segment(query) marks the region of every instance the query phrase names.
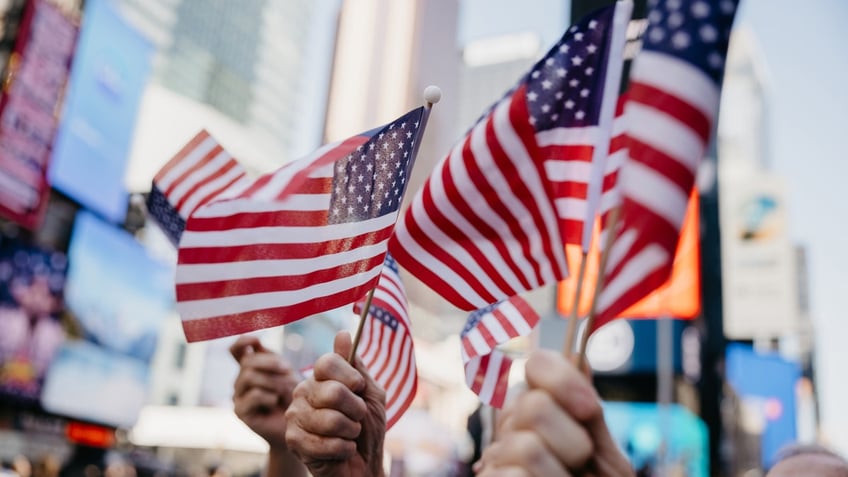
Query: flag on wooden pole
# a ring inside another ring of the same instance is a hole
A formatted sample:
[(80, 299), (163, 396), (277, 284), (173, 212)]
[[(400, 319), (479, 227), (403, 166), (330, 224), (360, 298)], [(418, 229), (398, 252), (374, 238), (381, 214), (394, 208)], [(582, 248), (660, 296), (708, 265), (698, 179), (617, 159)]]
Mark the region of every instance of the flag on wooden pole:
[[(601, 143), (605, 154), (608, 142), (600, 128), (602, 114), (612, 115), (612, 109), (603, 107), (609, 63), (616, 60), (612, 50), (623, 48), (623, 32), (631, 3), (625, 2), (597, 11), (569, 29), (555, 46), (541, 59), (513, 89), (473, 126), (462, 141), (438, 164), (400, 220), (389, 248), (403, 267), (457, 307), (471, 311), (528, 290), (560, 280), (569, 274), (562, 243), (569, 240), (579, 243), (583, 232), (577, 225), (582, 222), (586, 208), (586, 194), (595, 144)], [(621, 38), (621, 47), (614, 45), (613, 38)]]
[(614, 230), (601, 290), (596, 303), (597, 315), (589, 327), (591, 333), (666, 281), (671, 271), (673, 258), (697, 169), (707, 147), (716, 119), (729, 36), (737, 5), (737, 0), (699, 0), (683, 5), (677, 0), (651, 1), (642, 50), (634, 61), (625, 113), (628, 123), (627, 142), (628, 156), (619, 173), (621, 193), (620, 220)]

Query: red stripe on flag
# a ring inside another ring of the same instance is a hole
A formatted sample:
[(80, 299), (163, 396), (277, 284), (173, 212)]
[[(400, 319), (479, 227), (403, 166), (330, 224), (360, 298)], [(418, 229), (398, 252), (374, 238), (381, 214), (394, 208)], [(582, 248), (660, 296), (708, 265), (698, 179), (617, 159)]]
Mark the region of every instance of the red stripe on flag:
[(703, 114), (701, 110), (665, 91), (649, 84), (633, 80), (628, 100), (640, 103), (669, 115), (681, 123), (685, 124), (695, 132), (705, 144), (709, 141), (712, 127), (712, 120)]
[(215, 158), (215, 157), (223, 152), (223, 148), (220, 144), (216, 144), (213, 148), (202, 157), (199, 161), (195, 163), (181, 174), (179, 176), (163, 193), (167, 196), (171, 196), (175, 189), (181, 185), (185, 181), (193, 176), (197, 171), (205, 166)]
[[(337, 277), (338, 273), (333, 269), (325, 269), (297, 275), (287, 275), (283, 277), (258, 277), (194, 283), (181, 283), (176, 285), (176, 298), (181, 302), (237, 296), (282, 291), (288, 291), (302, 289), (314, 284), (329, 281)], [(346, 265), (354, 269), (365, 271), (372, 269), (383, 261), (383, 256), (378, 256), (360, 260)]]
[(155, 176), (153, 182), (157, 183), (167, 176), (172, 169), (178, 164), (204, 141), (210, 137), (208, 132), (206, 130), (202, 130), (175, 154), (173, 158), (166, 163)]
[(260, 329), (289, 324), (315, 309), (316, 303), (325, 309), (334, 309), (349, 304), (373, 287), (373, 281), (364, 285), (325, 296), (313, 301), (286, 306), (255, 310), (200, 319), (182, 321), (184, 332), (188, 342), (194, 342), (247, 333)]

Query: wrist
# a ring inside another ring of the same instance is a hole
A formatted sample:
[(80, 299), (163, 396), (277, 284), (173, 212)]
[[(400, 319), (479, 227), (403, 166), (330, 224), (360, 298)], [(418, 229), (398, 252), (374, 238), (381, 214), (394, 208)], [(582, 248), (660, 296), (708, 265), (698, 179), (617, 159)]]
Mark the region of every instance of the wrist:
[(269, 449), (267, 465), (262, 477), (291, 477), (306, 476), (306, 469), (296, 455), (287, 448), (284, 443), (283, 445), (272, 445)]
[(382, 445), (377, 448), (370, 459), (369, 466), (371, 467), (370, 474), (379, 477), (385, 477), (384, 458)]

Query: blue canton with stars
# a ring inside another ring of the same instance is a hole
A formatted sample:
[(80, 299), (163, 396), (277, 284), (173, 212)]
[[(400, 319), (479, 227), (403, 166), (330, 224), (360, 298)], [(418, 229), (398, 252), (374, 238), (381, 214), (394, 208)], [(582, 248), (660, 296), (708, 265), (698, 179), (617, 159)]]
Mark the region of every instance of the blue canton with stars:
[(178, 244), (186, 225), (185, 221), (171, 205), (163, 193), (154, 184), (147, 199), (146, 203), (148, 214), (155, 220), (162, 230), (174, 245)]
[[(378, 320), (386, 326), (393, 330), (397, 330), (399, 323), (399, 319), (385, 309), (381, 307), (372, 304), (370, 311), (370, 315), (374, 318)], [(390, 254), (387, 254), (384, 260), (383, 268), (389, 268), (395, 276), (399, 276), (399, 271), (397, 263)]]
[(466, 335), (474, 329), (482, 319), (486, 315), (490, 313), (507, 300), (502, 300), (479, 309), (469, 314), (467, 321), (461, 333), (461, 337)]
[(424, 108), (419, 108), (408, 113), (389, 125), (377, 130), (366, 133), (371, 138), (351, 154), (335, 162), (328, 223), (343, 223), (361, 221), (396, 212), (403, 197), (413, 160), (413, 150)]
[(720, 83), (724, 69), (724, 60), (727, 50), (731, 28), (739, 0), (720, 0), (716, 1), (698, 0), (649, 0), (648, 26), (643, 39), (644, 49), (674, 56), (690, 63), (706, 74), (716, 83)]
[(614, 5), (596, 11), (568, 29), (561, 39), (530, 71), (523, 81), (526, 86), (526, 97), (531, 122), (537, 131), (560, 127), (580, 127), (598, 124), (602, 100), (607, 56), (614, 12)]

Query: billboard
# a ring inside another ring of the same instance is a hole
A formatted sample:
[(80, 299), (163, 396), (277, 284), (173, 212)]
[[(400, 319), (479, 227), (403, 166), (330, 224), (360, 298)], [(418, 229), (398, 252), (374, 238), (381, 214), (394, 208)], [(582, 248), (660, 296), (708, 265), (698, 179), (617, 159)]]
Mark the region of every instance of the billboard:
[(0, 100), (0, 214), (30, 229), (37, 229), (45, 209), (49, 190), (47, 171), (56, 129), (56, 114), (67, 79), (78, 31), (76, 25), (55, 6), (45, 0), (31, 0), (27, 6), (20, 26), (14, 50), (9, 59)]
[(726, 368), (727, 380), (735, 393), (740, 404), (740, 415), (738, 420), (746, 433), (759, 438), (760, 464), (762, 468), (770, 468), (774, 463), (780, 449), (797, 441), (797, 405), (796, 390), (802, 380), (801, 368), (799, 363), (787, 360), (775, 353), (759, 353), (750, 346), (737, 343), (728, 345), (726, 352)]
[(739, 340), (779, 337), (798, 329), (800, 311), (795, 252), (790, 242), (787, 228), (785, 183), (778, 177), (761, 172), (743, 177), (724, 179), (720, 197), (720, 216), (722, 267), (722, 284), (724, 332), (729, 339)]
[[(623, 312), (620, 316), (628, 318), (655, 318), (664, 316), (682, 319), (696, 318), (700, 311), (700, 262), (698, 204), (697, 190), (693, 190), (690, 199), (673, 263), (671, 275), (667, 281), (653, 292)], [(577, 285), (577, 271), (581, 262), (581, 247), (577, 245), (566, 245), (566, 253), (573, 275), (558, 283), (557, 296), (557, 309), (564, 316), (570, 316)], [(587, 317), (598, 276), (599, 262), (598, 240), (599, 232), (596, 230), (592, 248), (589, 253), (578, 310), (578, 316)]]
[(129, 196), (124, 185), (124, 175), (135, 127), (139, 103), (149, 76), (153, 46), (122, 19), (108, 0), (87, 0), (79, 43), (73, 66), (65, 105), (49, 172), (50, 183), (65, 194), (114, 223), (124, 222)]
[(41, 399), (41, 403), (45, 410), (56, 414), (112, 426), (130, 427), (135, 423), (147, 397), (149, 369), (146, 364), (134, 358), (113, 352), (85, 341), (68, 341), (60, 349), (47, 374)]
[(82, 326), (84, 336), (87, 340), (121, 354), (133, 357), (145, 363), (150, 361), (155, 350), (161, 326), (169, 314), (173, 312), (173, 271), (171, 267), (151, 257), (145, 248), (127, 232), (104, 222), (88, 212), (80, 211), (77, 216), (68, 253), (69, 265), (65, 297), (67, 306)]
[[(707, 426), (701, 419), (680, 404), (659, 405), (655, 403), (617, 402), (605, 402), (603, 406), (605, 420), (612, 436), (626, 454), (638, 475), (684, 475), (690, 477), (709, 477), (708, 440)], [(665, 472), (658, 473), (660, 465)]]
[(59, 347), (65, 339), (65, 333), (58, 317), (61, 307), (67, 261), (64, 254), (33, 247), (16, 240), (0, 239), (0, 396), (22, 402), (35, 402), (39, 398), (45, 374)]

